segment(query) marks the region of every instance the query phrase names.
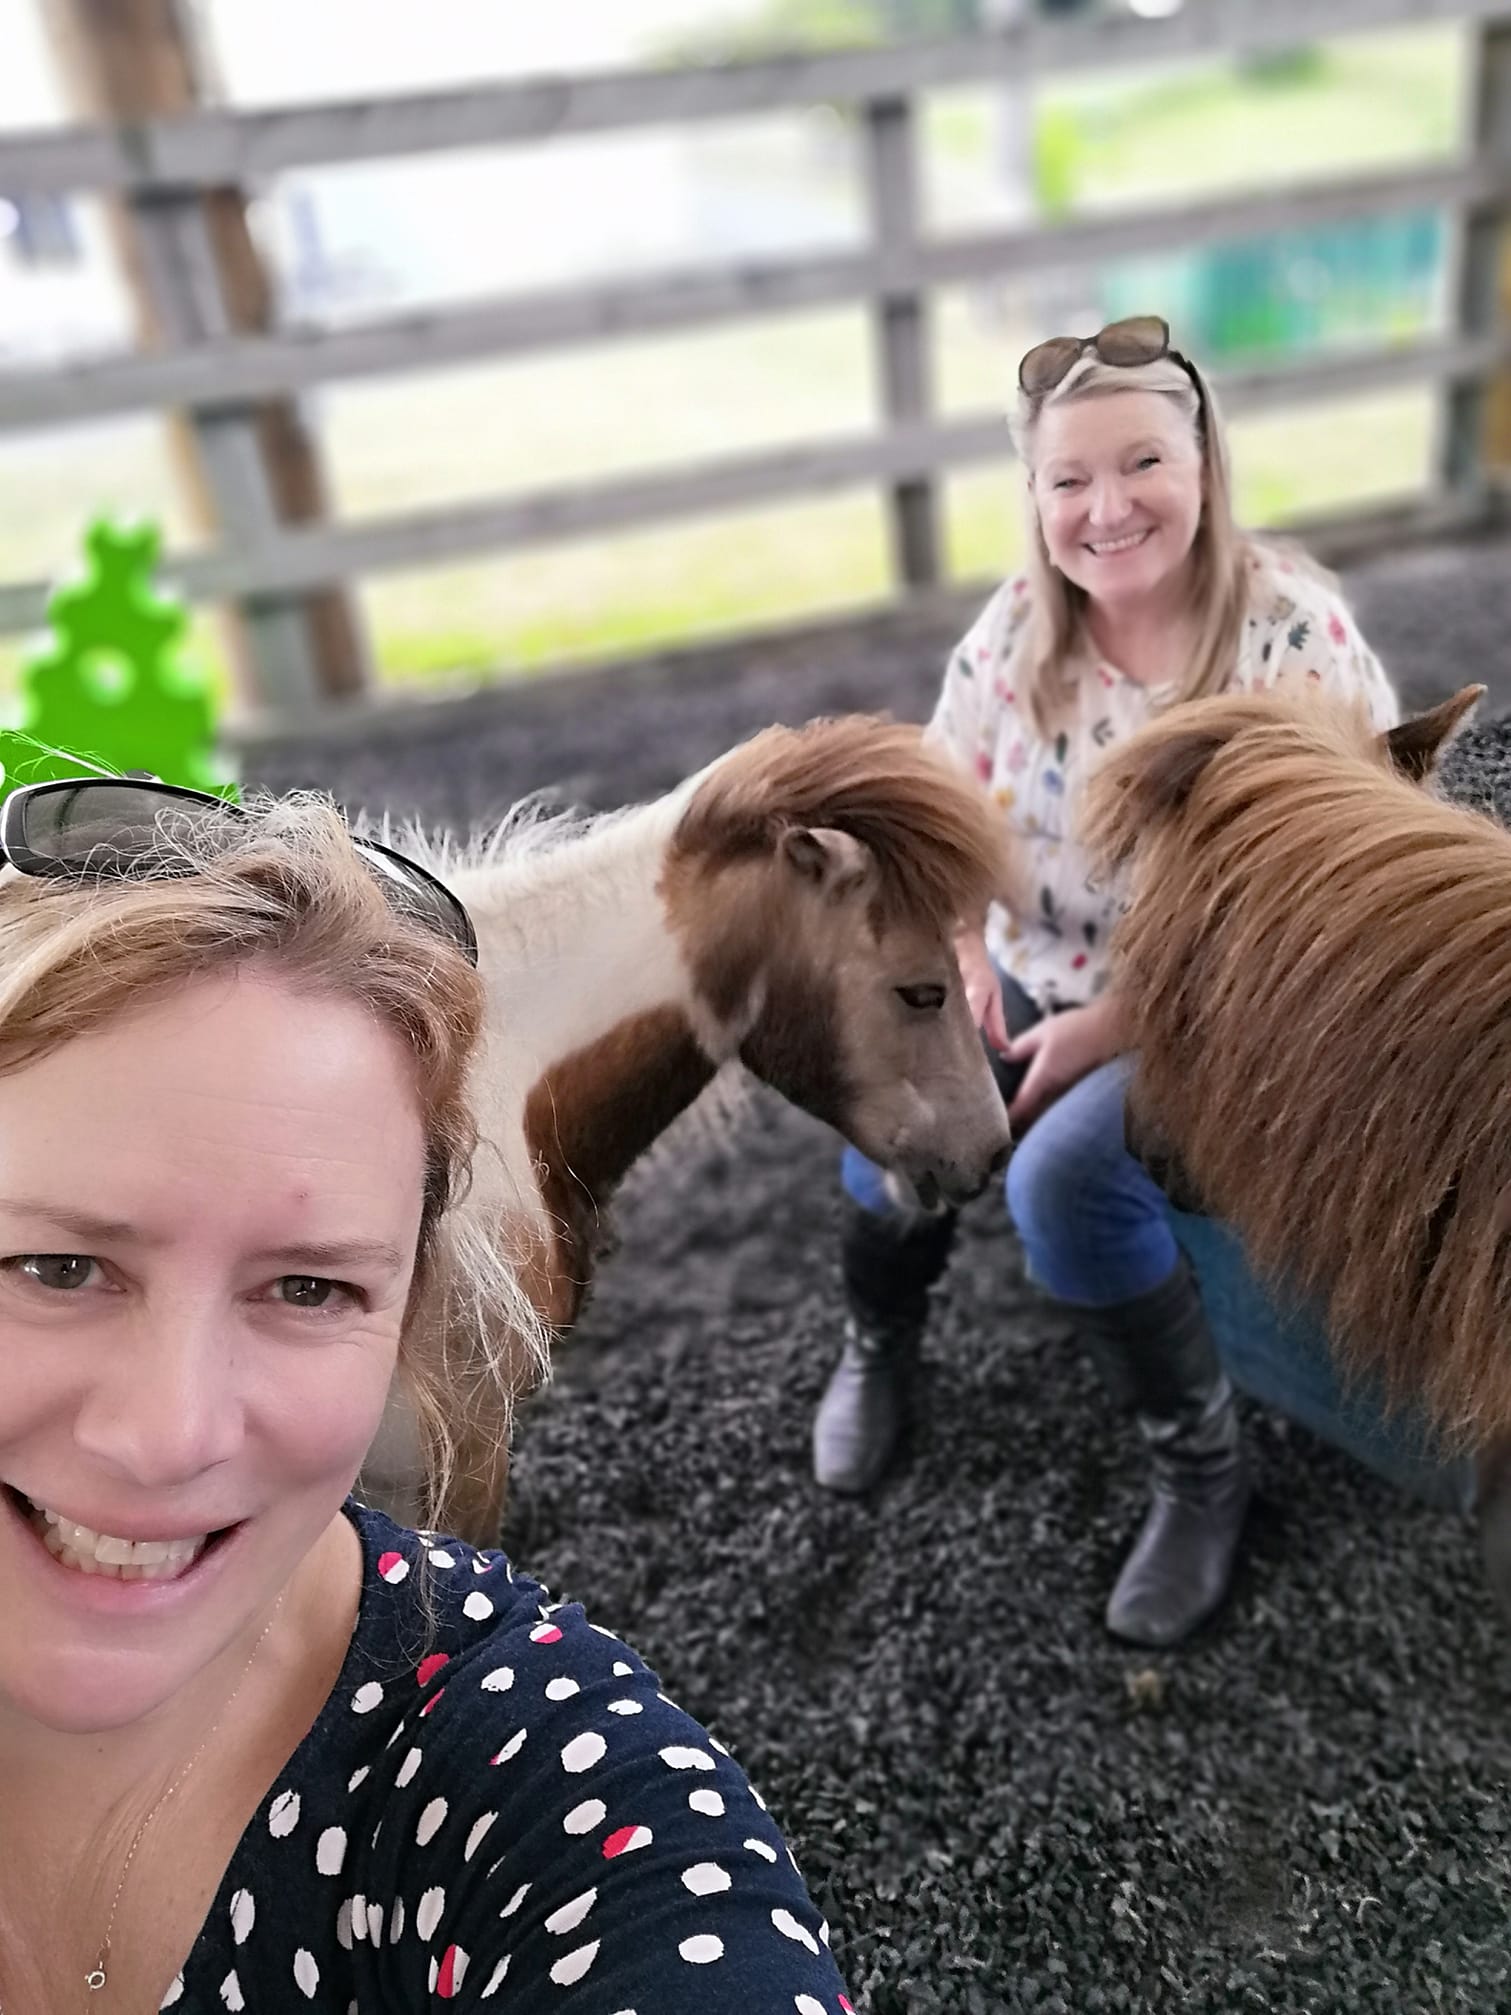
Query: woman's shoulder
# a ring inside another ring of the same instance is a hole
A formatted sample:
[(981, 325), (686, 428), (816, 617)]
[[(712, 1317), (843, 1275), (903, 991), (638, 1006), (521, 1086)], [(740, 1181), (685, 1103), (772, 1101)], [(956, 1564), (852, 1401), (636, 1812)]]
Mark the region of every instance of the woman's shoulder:
[[(412, 2007), (457, 1994), (465, 1973), (484, 1999), (505, 1981), (525, 2006), (581, 1981), (594, 2009), (654, 2005), (672, 2015), (705, 2006), (709, 1980), (720, 1979), (737, 2005), (755, 2010), (844, 2007), (823, 1924), (765, 1807), (725, 1748), (664, 1694), (656, 1674), (627, 1644), (514, 1568), (505, 1553), (403, 1528), (355, 1503), (347, 1508), (365, 1551), (361, 1608), (346, 1665), (324, 1715), (290, 1763), (243, 1842), (226, 1922), (244, 1982), (252, 1965), (306, 1982), (369, 1983), (375, 2005)], [(203, 1977), (218, 1976), (231, 1949), (223, 1936), (196, 1953)]]
[(1338, 582), (1297, 544), (1279, 539), (1250, 537), (1246, 557), (1248, 613), (1254, 623), (1275, 630), (1292, 630), (1298, 624), (1319, 628), (1335, 644), (1345, 644), (1357, 635), (1357, 628)]

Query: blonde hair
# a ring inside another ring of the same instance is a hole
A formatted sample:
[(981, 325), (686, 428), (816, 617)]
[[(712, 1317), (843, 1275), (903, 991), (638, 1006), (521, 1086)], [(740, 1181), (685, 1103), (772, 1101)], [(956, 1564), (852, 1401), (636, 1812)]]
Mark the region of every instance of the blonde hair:
[(139, 875), (81, 880), (8, 875), (0, 886), (0, 1075), (9, 1074), (192, 980), (257, 964), (298, 990), (355, 1003), (399, 1038), (412, 1063), (427, 1149), (421, 1231), (399, 1351), (399, 1371), (413, 1399), (426, 1440), (428, 1520), (448, 1493), (457, 1463), (457, 1421), (486, 1390), (489, 1417), (509, 1417), (521, 1365), (537, 1367), (546, 1354), (543, 1329), (501, 1245), (456, 1208), (465, 1193), (477, 1140), (468, 1083), (484, 1017), (480, 977), (457, 948), (388, 901), (332, 804), (311, 793), (287, 798), (257, 797), (219, 815), (208, 806), (159, 819), (157, 846)]
[(1258, 543), (1235, 525), (1225, 434), (1209, 386), (1171, 357), (1134, 367), (1107, 365), (1089, 351), (1050, 392), (1036, 397), (1020, 392), (1012, 430), (1016, 447), (1030, 475), (1028, 559), (1030, 613), (1014, 665), (1014, 684), (1040, 734), (1046, 734), (1074, 697), (1073, 657), (1079, 645), (1088, 597), (1051, 562), (1032, 488), (1038, 427), (1044, 412), (1059, 405), (1141, 391), (1167, 398), (1191, 427), (1201, 462), (1203, 504), (1192, 548), (1192, 599), (1198, 618), (1196, 641), (1174, 680), (1179, 701), (1222, 691), (1233, 675), (1246, 609), (1245, 569)]

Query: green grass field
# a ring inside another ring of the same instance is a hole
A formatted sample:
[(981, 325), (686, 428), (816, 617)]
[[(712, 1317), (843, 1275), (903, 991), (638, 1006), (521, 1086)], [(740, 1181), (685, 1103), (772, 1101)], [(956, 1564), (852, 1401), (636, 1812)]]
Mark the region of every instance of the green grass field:
[[(332, 391), (317, 406), (340, 511), (354, 517), (729, 455), (868, 428), (874, 414), (870, 333), (861, 313), (837, 312)], [(360, 591), (385, 679), (405, 683), (472, 673), (528, 674), (564, 661), (614, 654), (873, 602), (887, 592), (885, 525), (879, 498), (853, 493), (375, 580)], [(1067, 203), (1086, 208), (1441, 155), (1456, 144), (1463, 86), (1461, 37), (1440, 29), (1352, 40), (1257, 77), (1212, 70), (1059, 85), (1041, 101), (1040, 138)], [(1430, 395), (1411, 390), (1240, 423), (1233, 434), (1242, 513), (1264, 523), (1413, 492), (1428, 478), (1433, 422)], [(97, 507), (160, 516), (173, 542), (186, 536), (158, 426), (147, 421), (21, 439), (0, 446), (0, 572), (11, 579), (55, 574), (70, 563), (83, 519)], [(950, 294), (936, 304), (935, 341), (939, 402), (947, 413), (1005, 410), (1015, 356), (1039, 330), (1032, 296), (991, 301)], [(986, 578), (1010, 564), (1020, 538), (1018, 480), (1007, 460), (944, 485), (949, 558), (957, 577)], [(991, 142), (991, 105), (979, 92), (936, 100), (929, 125), (935, 215), (951, 211), (948, 191), (968, 187)], [(17, 642), (0, 642), (0, 677), (15, 666)], [(196, 634), (214, 652), (214, 626), (202, 623)]]

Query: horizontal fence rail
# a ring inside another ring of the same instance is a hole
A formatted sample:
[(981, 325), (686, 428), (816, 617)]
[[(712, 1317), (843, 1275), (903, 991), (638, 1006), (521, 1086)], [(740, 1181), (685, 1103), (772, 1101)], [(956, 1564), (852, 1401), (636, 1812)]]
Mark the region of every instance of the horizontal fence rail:
[(714, 66), (583, 74), (425, 94), (259, 112), (208, 111), (169, 121), (146, 121), (111, 131), (67, 129), (16, 134), (0, 140), (0, 189), (62, 193), (81, 188), (124, 190), (219, 186), (307, 167), (757, 115), (834, 102), (860, 104), (944, 88), (1026, 81), (1036, 76), (1223, 55), (1261, 54), (1363, 30), (1437, 22), (1494, 23), (1511, 20), (1511, 0), (1325, 0), (1193, 0), (1174, 15), (1152, 20), (1121, 12), (1060, 22), (1037, 18), (966, 36), (886, 48), (801, 54)]
[[(656, 472), (487, 499), (382, 518), (284, 532), (225, 552), (169, 556), (162, 574), (191, 599), (213, 600), (284, 594), (352, 576), (458, 560), (501, 548), (520, 549), (872, 484), (915, 480), (1006, 458), (1010, 451), (1004, 417), (988, 416), (942, 420)], [(1226, 411), (1239, 413), (1320, 401), (1410, 383), (1448, 384), (1476, 380), (1511, 364), (1510, 335), (1358, 351), (1218, 376), (1213, 383)], [(0, 584), (0, 631), (30, 628), (44, 615), (48, 583)]]
[[(1489, 380), (1511, 368), (1493, 280), (1511, 207), (1511, 0), (1192, 0), (1168, 19), (1035, 20), (967, 38), (698, 68), (586, 75), (268, 112), (206, 110), (178, 117), (0, 136), (0, 195), (92, 189), (124, 198), (162, 246), (163, 327), (197, 334), (164, 348), (39, 368), (0, 369), (0, 433), (51, 428), (147, 411), (189, 411), (205, 452), (244, 462), (256, 403), (342, 383), (822, 309), (863, 308), (875, 329), (882, 403), (874, 432), (788, 444), (757, 454), (355, 521), (287, 526), (254, 514), (224, 526), (224, 548), (169, 556), (162, 572), (190, 598), (235, 601), (265, 620), (303, 594), (357, 577), (872, 485), (889, 496), (897, 581), (926, 588), (938, 577), (937, 479), (1010, 453), (1001, 414), (940, 417), (932, 405), (926, 315), (936, 291), (1356, 219), (1434, 209), (1453, 218), (1464, 253), (1455, 281), (1459, 326), (1450, 336), (1305, 357), (1219, 377), (1224, 406), (1237, 413), (1418, 382), (1441, 390), (1453, 440), (1451, 493), (1421, 500), (1422, 522), (1464, 522), (1486, 490), (1471, 449)], [(661, 271), (611, 283), (558, 287), (334, 327), (290, 326), (250, 335), (202, 306), (211, 285), (197, 210), (205, 191), (256, 185), (292, 169), (790, 111), (824, 102), (858, 108), (870, 233), (852, 249)], [(1282, 181), (1255, 193), (1086, 215), (1057, 224), (931, 234), (918, 223), (916, 101), (925, 91), (1220, 54), (1257, 54), (1356, 31), (1436, 21), (1481, 29), (1477, 101), (1461, 159), (1320, 180)], [(0, 631), (26, 630), (44, 617), (46, 583), (0, 583)], [(297, 708), (301, 677), (292, 658), (264, 678), (264, 697)]]

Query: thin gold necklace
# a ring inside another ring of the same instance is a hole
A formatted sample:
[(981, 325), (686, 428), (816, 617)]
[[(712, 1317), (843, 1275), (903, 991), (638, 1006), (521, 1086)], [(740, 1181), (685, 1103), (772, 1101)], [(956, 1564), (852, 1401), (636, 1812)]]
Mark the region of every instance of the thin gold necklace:
[[(245, 1684), (257, 1656), (273, 1627), (284, 1600), (286, 1588), (278, 1597), (264, 1627), (250, 1653), (234, 1687), (208, 1731), (185, 1764), (154, 1803), (138, 1827), (130, 1843), (113, 1896), (104, 1934), (94, 1966), (84, 1976), (85, 1989), (92, 1995), (105, 1990), (108, 1984), (108, 1968), (115, 1925), (123, 1892), (132, 1865), (146, 1833), (159, 1813), (184, 1783), (221, 1727)], [(4, 2005), (0, 2003), (0, 2015), (5, 2015)]]

